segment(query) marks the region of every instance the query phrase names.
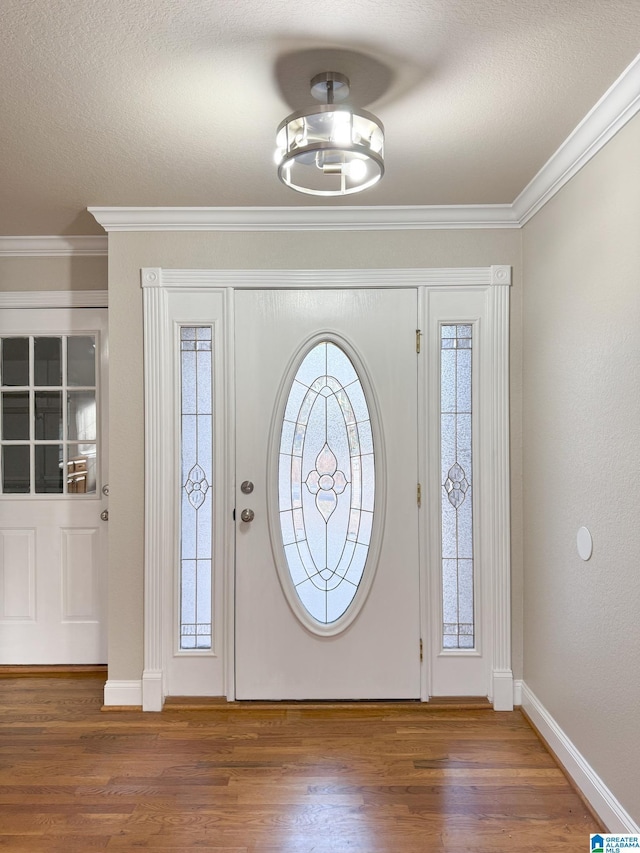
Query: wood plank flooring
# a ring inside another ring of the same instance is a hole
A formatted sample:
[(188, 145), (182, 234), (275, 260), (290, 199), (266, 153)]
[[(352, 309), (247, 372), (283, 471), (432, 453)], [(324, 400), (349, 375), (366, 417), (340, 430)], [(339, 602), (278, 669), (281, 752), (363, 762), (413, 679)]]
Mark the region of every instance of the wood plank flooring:
[(14, 853), (99, 851), (161, 853), (195, 850), (209, 853), (586, 853), (589, 833), (601, 830), (519, 711), (498, 714), (488, 710), (430, 710), (418, 704), (335, 708), (218, 706), (200, 710), (165, 710), (162, 714), (101, 713), (104, 676), (87, 674), (80, 678), (0, 678), (0, 849)]

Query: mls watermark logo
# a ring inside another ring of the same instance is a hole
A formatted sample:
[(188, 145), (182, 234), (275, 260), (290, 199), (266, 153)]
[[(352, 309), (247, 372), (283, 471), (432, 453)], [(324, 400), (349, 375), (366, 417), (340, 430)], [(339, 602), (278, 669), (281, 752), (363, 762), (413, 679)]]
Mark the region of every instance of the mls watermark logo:
[(629, 834), (624, 835), (608, 834), (590, 834), (590, 853), (625, 853), (630, 850), (636, 850), (640, 851), (640, 836)]

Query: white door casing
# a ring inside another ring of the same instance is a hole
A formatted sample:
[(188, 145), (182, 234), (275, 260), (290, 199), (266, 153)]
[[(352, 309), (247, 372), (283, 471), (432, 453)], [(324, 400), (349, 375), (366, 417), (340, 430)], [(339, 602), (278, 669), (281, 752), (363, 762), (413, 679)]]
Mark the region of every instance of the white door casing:
[[(109, 503), (101, 488), (107, 484), (107, 308), (56, 307), (52, 308), (16, 307), (1, 311), (0, 333), (4, 337), (58, 337), (68, 335), (95, 335), (96, 345), (97, 444), (96, 485), (95, 494), (5, 494), (0, 497), (0, 664), (98, 664), (107, 661), (106, 622), (107, 545), (107, 522), (100, 517)], [(83, 305), (83, 293), (56, 294), (4, 294), (2, 302), (11, 305), (48, 305)], [(87, 304), (106, 304), (106, 293), (88, 295)]]
[[(508, 293), (504, 287), (426, 288), (422, 323), (425, 357), (421, 364), (424, 374), (420, 382), (424, 389), (423, 412), (424, 453), (421, 476), (425, 485), (426, 510), (421, 528), (422, 546), (426, 560), (426, 599), (431, 605), (424, 610), (423, 630), (431, 652), (429, 657), (428, 694), (432, 696), (489, 696), (496, 702), (512, 702), (512, 686), (503, 684), (504, 674), (497, 675), (494, 662), (511, 656), (501, 648), (509, 640), (510, 632), (503, 633), (502, 622), (509, 619), (509, 604), (504, 598), (508, 577), (499, 548), (508, 532), (508, 457), (503, 456), (508, 446), (504, 423), (507, 395), (507, 348), (500, 349), (495, 337), (504, 331), (496, 321), (496, 300)], [(445, 499), (441, 474), (440, 395), (440, 349), (441, 327), (450, 323), (471, 325), (473, 332), (472, 426), (473, 446), (473, 537), (475, 644), (473, 649), (444, 649), (442, 642), (443, 617), (441, 505)], [(510, 681), (510, 666), (505, 677)]]
[[(483, 688), (478, 691), (491, 697), (497, 710), (513, 707), (513, 690), (510, 664), (508, 420), (508, 298), (510, 267), (497, 266), (485, 268), (406, 270), (207, 271), (146, 269), (141, 272), (145, 301), (145, 349), (147, 497), (145, 576), (145, 667), (142, 680), (143, 708), (160, 711), (164, 696), (176, 693), (168, 678), (166, 638), (174, 629), (170, 622), (173, 604), (167, 605), (166, 590), (176, 584), (176, 501), (167, 494), (175, 484), (175, 474), (166, 460), (176, 457), (175, 436), (160, 428), (161, 414), (175, 404), (175, 379), (174, 325), (182, 299), (192, 299), (191, 321), (216, 322), (221, 349), (218, 355), (218, 416), (221, 420), (218, 473), (219, 509), (217, 574), (219, 578), (218, 605), (222, 604), (219, 676), (192, 692), (235, 698), (234, 666), (233, 511), (236, 492), (233, 465), (235, 454), (234, 388), (236, 354), (233, 336), (233, 294), (248, 289), (417, 288), (423, 332), (436, 321), (438, 293), (475, 294), (482, 311), (466, 309), (458, 316), (462, 302), (443, 311), (441, 322), (469, 320), (476, 323), (480, 369), (474, 382), (484, 395), (474, 441), (476, 500), (485, 504), (474, 519), (474, 538), (481, 573), (482, 665)], [(441, 564), (434, 543), (439, 536), (437, 512), (426, 518), (424, 499), (420, 524), (421, 632), (425, 652), (421, 675), (421, 699), (445, 692), (470, 694), (463, 681), (470, 675), (461, 664), (465, 654), (442, 654), (432, 626), (442, 621), (437, 575)], [(425, 358), (419, 362), (419, 478), (429, 495), (429, 505), (439, 505), (439, 473), (432, 483), (429, 478), (438, 441), (427, 425), (433, 414), (433, 365)], [(211, 295), (218, 294), (216, 306), (211, 301)]]

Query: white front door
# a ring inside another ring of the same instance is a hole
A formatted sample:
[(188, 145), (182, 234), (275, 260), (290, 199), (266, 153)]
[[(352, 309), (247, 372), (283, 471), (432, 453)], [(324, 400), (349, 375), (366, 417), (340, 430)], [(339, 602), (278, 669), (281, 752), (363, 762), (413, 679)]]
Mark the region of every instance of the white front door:
[(0, 408), (0, 664), (93, 664), (106, 662), (106, 575), (107, 523), (100, 518), (108, 503), (102, 490), (107, 481), (106, 389), (107, 309), (57, 309), (4, 310), (0, 322), (0, 378), (2, 402)]
[(420, 641), (417, 476), (417, 360), (415, 345), (417, 293), (410, 289), (286, 291), (238, 291), (235, 296), (236, 394), (236, 696), (240, 699), (323, 699), (418, 698), (420, 694)]

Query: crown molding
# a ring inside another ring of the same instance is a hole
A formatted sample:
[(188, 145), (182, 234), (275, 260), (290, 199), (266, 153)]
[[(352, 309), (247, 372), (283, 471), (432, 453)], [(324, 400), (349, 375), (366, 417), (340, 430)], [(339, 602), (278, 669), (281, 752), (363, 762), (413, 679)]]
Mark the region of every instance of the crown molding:
[(8, 291), (0, 292), (0, 309), (49, 308), (99, 308), (108, 306), (108, 290), (82, 291), (57, 291), (37, 290), (35, 291)]
[(520, 227), (510, 205), (450, 205), (446, 206), (392, 206), (254, 207), (89, 207), (89, 211), (106, 231), (313, 231), (355, 231), (508, 228)]
[(0, 236), (0, 257), (60, 257), (93, 256), (107, 256), (107, 237), (103, 235), (95, 236)]
[[(593, 157), (640, 111), (640, 53), (573, 131), (566, 140), (511, 204), (473, 205), (377, 206), (219, 207), (89, 207), (88, 211), (107, 232), (167, 231), (349, 231), (492, 229), (518, 229), (527, 222)], [(28, 257), (107, 256), (107, 238), (103, 236), (28, 237), (0, 237), (0, 257)]]
[(640, 53), (590, 111), (515, 200), (512, 206), (513, 213), (521, 226), (527, 222), (593, 157), (640, 111)]

